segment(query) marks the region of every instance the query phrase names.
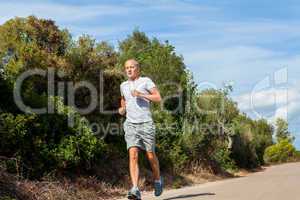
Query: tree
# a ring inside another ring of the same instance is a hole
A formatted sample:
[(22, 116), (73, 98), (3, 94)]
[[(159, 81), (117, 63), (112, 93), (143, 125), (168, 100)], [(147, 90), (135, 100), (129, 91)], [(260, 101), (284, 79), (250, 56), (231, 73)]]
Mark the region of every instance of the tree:
[[(5, 81), (5, 85), (10, 91), (7, 92), (9, 98), (12, 98), (12, 91), (15, 83), (20, 74), (31, 69), (42, 69), (46, 70), (50, 67), (64, 71), (66, 71), (68, 67), (64, 55), (70, 44), (70, 35), (67, 30), (62, 30), (58, 28), (53, 20), (39, 19), (33, 16), (30, 16), (26, 18), (21, 18), (17, 17), (6, 22), (0, 26), (0, 55), (2, 79)], [(23, 81), (21, 95), (25, 104), (35, 108), (45, 106), (47, 99), (47, 80), (45, 77), (37, 76), (32, 76)], [(10, 110), (18, 110), (11, 100)]]
[(276, 138), (279, 143), (280, 140), (287, 139), (289, 139), (287, 140), (291, 142), (295, 139), (294, 138), (291, 134), (288, 129), (288, 125), (287, 121), (283, 120), (285, 119), (279, 118), (276, 121)]
[(4, 77), (12, 81), (22, 72), (27, 69), (34, 68), (40, 68), (44, 69), (49, 67), (60, 68), (66, 68), (65, 62), (63, 56), (70, 43), (70, 39), (71, 37), (68, 31), (59, 29), (52, 20), (39, 19), (33, 16), (30, 16), (26, 18), (17, 18), (9, 20), (0, 26), (0, 58), (5, 60), (4, 71)]
[(263, 158), (265, 149), (273, 144), (273, 140), (272, 136), (274, 131), (273, 126), (270, 124), (264, 119), (258, 119), (260, 120), (255, 120), (253, 123), (254, 139), (253, 141), (260, 164), (264, 164), (264, 160)]

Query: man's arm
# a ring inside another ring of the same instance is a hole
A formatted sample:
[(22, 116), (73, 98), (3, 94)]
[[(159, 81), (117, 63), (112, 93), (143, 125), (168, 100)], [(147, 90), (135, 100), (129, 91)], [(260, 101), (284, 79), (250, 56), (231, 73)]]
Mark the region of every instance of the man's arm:
[(153, 102), (160, 102), (161, 100), (161, 96), (159, 90), (155, 87), (153, 87), (153, 88), (149, 90), (149, 93), (151, 94), (144, 94), (136, 90), (135, 89), (132, 93), (133, 96), (144, 98), (149, 100)]
[(118, 110), (118, 111), (120, 115), (124, 115), (126, 112), (126, 104), (124, 96), (121, 96), (120, 106), (121, 104), (121, 106)]

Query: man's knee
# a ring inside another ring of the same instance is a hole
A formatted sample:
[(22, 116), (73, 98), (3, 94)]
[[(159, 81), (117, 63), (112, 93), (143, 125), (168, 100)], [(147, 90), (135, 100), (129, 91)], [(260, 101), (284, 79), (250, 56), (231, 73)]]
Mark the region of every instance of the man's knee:
[(154, 160), (155, 161), (156, 160), (156, 156), (154, 152), (147, 152), (147, 156), (149, 161), (153, 161)]
[(138, 160), (138, 150), (139, 152), (138, 148), (134, 147), (131, 147), (129, 150), (129, 155), (130, 161), (137, 162)]

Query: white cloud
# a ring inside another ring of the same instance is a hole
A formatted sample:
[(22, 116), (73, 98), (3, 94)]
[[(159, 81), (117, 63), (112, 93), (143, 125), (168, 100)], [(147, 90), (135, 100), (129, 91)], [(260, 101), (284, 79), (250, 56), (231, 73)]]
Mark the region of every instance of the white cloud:
[[(1, 24), (8, 20), (17, 16), (20, 17), (25, 17), (32, 15), (42, 18), (55, 20), (58, 25), (62, 28), (67, 28), (71, 32), (75, 39), (83, 34), (87, 34), (99, 39), (115, 43), (120, 39), (115, 36), (123, 32), (127, 32), (132, 31), (132, 27), (128, 26), (127, 22), (116, 21), (110, 24), (107, 23), (107, 18), (114, 16), (120, 16), (118, 17), (126, 16), (130, 12), (135, 10), (133, 8), (126, 6), (105, 4), (83, 5), (76, 5), (59, 3), (31, 1), (26, 2), (14, 1), (8, 2), (0, 2), (0, 24)], [(89, 25), (90, 22), (93, 25)]]
[[(209, 33), (211, 35), (211, 39), (218, 41), (218, 44), (222, 44), (222, 40), (224, 42), (228, 41), (229, 42), (239, 41), (248, 42), (281, 42), (287, 39), (292, 39), (300, 36), (300, 25), (299, 21), (293, 20), (285, 21), (281, 20), (259, 19), (253, 18), (252, 20), (244, 21), (237, 19), (231, 19), (229, 20), (211, 12), (212, 13), (205, 13), (204, 17), (200, 14), (195, 15), (194, 13), (190, 13), (179, 15), (173, 17), (177, 20), (173, 22), (179, 26), (183, 25), (186, 26), (187, 32), (181, 36), (186, 36), (187, 34), (194, 37), (196, 36), (210, 36), (205, 34)], [(218, 37), (213, 38), (216, 34)], [(208, 39), (206, 37), (202, 40)]]
[(211, 6), (202, 5), (190, 3), (178, 0), (158, 0), (154, 1), (144, 0), (130, 0), (133, 6), (140, 5), (147, 9), (165, 11), (184, 13), (199, 12), (216, 12), (220, 10), (219, 8)]
[(109, 16), (126, 16), (136, 15), (137, 17), (141, 17), (154, 11), (162, 15), (166, 12), (173, 12), (173, 14), (196, 12), (215, 12), (219, 10), (215, 7), (194, 4), (176, 0), (168, 1), (148, 1), (142, 0), (143, 1), (130, 0), (132, 1), (123, 2), (118, 4), (108, 3), (99, 3), (88, 5), (88, 3), (81, 5), (62, 3), (30, 1), (23, 2), (17, 1), (0, 2), (0, 11), (1, 15), (0, 20), (0, 24), (16, 16), (23, 17), (30, 15), (35, 15), (44, 18), (50, 18), (60, 22), (76, 22), (79, 20), (95, 19), (96, 17)]
[(0, 18), (0, 23), (4, 23), (7, 20), (16, 16), (23, 17), (30, 15), (35, 15), (39, 17), (45, 18), (49, 18), (53, 19), (62, 23), (65, 22), (76, 22), (79, 20), (85, 20), (97, 17), (103, 16), (114, 15), (119, 14), (117, 15), (128, 14), (129, 8), (113, 5), (83, 5), (83, 6), (54, 3), (44, 2), (45, 3), (29, 2), (2, 2), (0, 8), (1, 17)]
[[(258, 91), (254, 91), (236, 96), (233, 97), (234, 100), (238, 102), (238, 107), (243, 111), (253, 116), (259, 117), (260, 116), (266, 118), (271, 122), (274, 122), (275, 119), (280, 117), (294, 122), (300, 114), (300, 89), (299, 84), (295, 85), (291, 85), (285, 89), (281, 88), (269, 88), (264, 90)], [(272, 116), (265, 116), (265, 111), (270, 109), (274, 111)]]
[[(276, 105), (281, 106), (285, 104), (287, 103), (285, 102), (297, 102), (300, 98), (300, 90), (298, 87), (294, 86), (289, 88), (284, 89), (280, 88), (279, 89), (273, 88), (267, 89), (260, 91), (253, 91), (253, 93), (248, 93), (233, 97), (235, 100), (239, 102), (239, 107), (243, 110), (248, 111), (246, 110), (251, 110), (254, 105), (257, 108), (261, 108), (273, 106), (276, 102)], [(251, 105), (251, 97), (253, 100), (253, 105)]]
[(236, 66), (237, 63), (248, 63), (256, 60), (263, 59), (268, 59), (274, 56), (280, 56), (280, 54), (269, 50), (253, 46), (231, 46), (231, 47), (202, 50), (195, 50), (191, 52), (186, 53), (185, 59), (192, 63), (198, 61), (202, 63), (206, 63), (213, 67), (218, 67), (223, 66), (232, 67)]
[(68, 29), (73, 33), (74, 39), (76, 39), (80, 36), (84, 34), (86, 34), (91, 36), (94, 38), (98, 38), (98, 39), (110, 42), (115, 43), (121, 39), (115, 36), (115, 35), (119, 33), (120, 32), (129, 32), (133, 30), (129, 27), (121, 25), (119, 26), (95, 26), (91, 27), (85, 26), (69, 26)]

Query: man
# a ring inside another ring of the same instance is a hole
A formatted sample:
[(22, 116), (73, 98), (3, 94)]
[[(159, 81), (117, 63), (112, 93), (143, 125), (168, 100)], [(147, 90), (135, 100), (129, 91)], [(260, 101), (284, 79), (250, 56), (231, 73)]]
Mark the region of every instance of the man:
[(123, 125), (125, 133), (125, 138), (129, 155), (129, 163), (130, 175), (132, 183), (132, 187), (128, 193), (128, 199), (141, 199), (141, 195), (138, 186), (139, 175), (138, 158), (138, 154), (140, 150), (145, 150), (152, 169), (154, 180), (154, 192), (155, 196), (161, 195), (163, 188), (163, 181), (160, 175), (159, 163), (155, 153), (155, 125), (154, 125), (150, 110), (150, 102), (160, 102), (161, 98), (160, 93), (151, 79), (147, 77), (140, 77), (140, 67), (138, 62), (133, 59), (125, 61), (125, 69), (128, 80), (124, 82), (120, 85), (121, 95), (121, 107), (119, 108), (119, 112), (122, 116), (126, 114), (126, 119)]

